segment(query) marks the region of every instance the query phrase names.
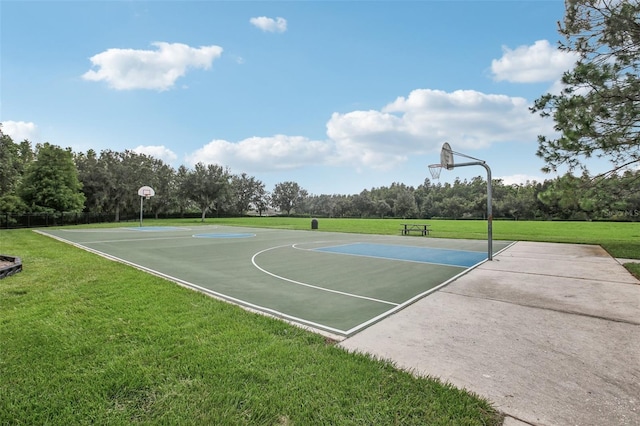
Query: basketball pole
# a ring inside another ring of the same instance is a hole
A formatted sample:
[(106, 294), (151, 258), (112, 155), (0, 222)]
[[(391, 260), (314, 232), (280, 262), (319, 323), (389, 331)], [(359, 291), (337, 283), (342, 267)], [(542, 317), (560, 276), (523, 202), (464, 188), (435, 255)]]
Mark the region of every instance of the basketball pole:
[(490, 167), (483, 161), (475, 161), (477, 162), (458, 163), (454, 164), (451, 168), (467, 166), (473, 166), (478, 165), (482, 166), (486, 169), (487, 173), (487, 209), (488, 231), (488, 260), (493, 260), (492, 237), (492, 176)]
[(151, 187), (147, 186), (143, 186), (138, 189), (138, 194), (140, 197), (140, 225), (138, 226), (142, 227), (143, 219), (143, 200), (145, 197), (148, 201), (150, 197), (155, 195), (155, 191)]
[[(489, 261), (493, 260), (493, 251), (492, 222), (493, 218), (492, 211), (492, 182), (491, 169), (485, 161), (463, 154), (453, 151), (448, 143), (445, 142), (442, 147), (441, 152), (441, 166), (446, 168), (447, 170), (451, 170), (456, 167), (479, 165), (484, 167), (487, 172), (487, 210), (488, 232), (488, 259)], [(477, 161), (463, 163), (455, 163), (453, 156), (454, 154)]]

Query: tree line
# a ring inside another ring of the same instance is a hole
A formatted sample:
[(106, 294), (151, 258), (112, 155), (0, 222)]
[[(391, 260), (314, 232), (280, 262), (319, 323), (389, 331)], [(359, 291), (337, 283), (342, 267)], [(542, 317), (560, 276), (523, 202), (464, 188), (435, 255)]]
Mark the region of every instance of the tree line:
[[(156, 195), (144, 203), (144, 213), (156, 217), (198, 215), (203, 219), (208, 216), (232, 216), (276, 214), (327, 217), (398, 218), (449, 218), (454, 219), (487, 218), (487, 182), (479, 176), (469, 180), (456, 179), (453, 183), (432, 182), (428, 177), (421, 185), (415, 187), (396, 182), (387, 187), (371, 188), (354, 195), (326, 194), (318, 195), (310, 194), (296, 182), (288, 181), (276, 184), (269, 192), (262, 181), (245, 173), (235, 174), (221, 165), (197, 163), (192, 169), (182, 165), (176, 169), (159, 159), (132, 151), (94, 150), (78, 153), (47, 143), (32, 146), (28, 139), (16, 144), (8, 135), (2, 134), (0, 129), (0, 212), (14, 214), (46, 212), (86, 212), (112, 215), (114, 221), (119, 221), (122, 215), (139, 215), (140, 204), (137, 189), (145, 185), (153, 187)], [(584, 173), (579, 178), (570, 174), (541, 182), (532, 181), (510, 186), (499, 179), (492, 180), (493, 217), (497, 219), (533, 220), (636, 220), (640, 215), (640, 195), (636, 190), (640, 172), (629, 170), (621, 174), (613, 174), (595, 179)]]

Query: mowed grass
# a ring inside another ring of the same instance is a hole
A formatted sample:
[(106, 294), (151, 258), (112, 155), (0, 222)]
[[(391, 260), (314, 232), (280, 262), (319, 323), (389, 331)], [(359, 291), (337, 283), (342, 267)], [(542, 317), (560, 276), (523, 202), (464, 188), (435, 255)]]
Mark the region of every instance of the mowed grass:
[(499, 425), (503, 417), (484, 400), (436, 380), (418, 377), (394, 367), (391, 363), (360, 354), (348, 353), (323, 337), (276, 320), (241, 309), (145, 273), (26, 230), (0, 231), (0, 253), (22, 257), (24, 272), (0, 280), (0, 425), (37, 425), (101, 424), (324, 425)]

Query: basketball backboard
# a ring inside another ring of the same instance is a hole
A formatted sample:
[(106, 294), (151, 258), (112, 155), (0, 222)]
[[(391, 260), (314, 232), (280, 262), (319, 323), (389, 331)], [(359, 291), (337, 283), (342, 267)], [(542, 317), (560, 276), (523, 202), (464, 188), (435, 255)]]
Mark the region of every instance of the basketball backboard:
[(142, 197), (148, 198), (155, 195), (155, 191), (151, 187), (147, 186), (142, 186), (138, 191), (138, 195)]
[(441, 163), (442, 167), (444, 167), (448, 170), (452, 170), (454, 167), (454, 163), (453, 152), (449, 144), (450, 143), (445, 142), (442, 147), (441, 152)]

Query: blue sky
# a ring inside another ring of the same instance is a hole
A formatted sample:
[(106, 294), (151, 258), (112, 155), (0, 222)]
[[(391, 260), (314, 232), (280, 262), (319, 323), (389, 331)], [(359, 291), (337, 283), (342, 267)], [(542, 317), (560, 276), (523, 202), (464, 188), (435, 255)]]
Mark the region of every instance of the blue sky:
[[(234, 174), (246, 173), (264, 182), (268, 191), (278, 182), (294, 181), (312, 194), (351, 194), (397, 182), (418, 187), (430, 175), (427, 165), (438, 162), (441, 145), (448, 141), (454, 150), (488, 161), (494, 176), (510, 184), (555, 177), (541, 173), (542, 160), (535, 156), (538, 134), (553, 135), (553, 122), (530, 113), (528, 109), (541, 94), (557, 90), (562, 71), (570, 69), (576, 58), (557, 50), (557, 22), (563, 18), (563, 1), (152, 1), (0, 1), (1, 25), (1, 120), (4, 132), (17, 141), (48, 142), (78, 151), (129, 150), (151, 154), (171, 164), (217, 163), (229, 167)], [(442, 172), (441, 182), (487, 175), (482, 167), (462, 167)]]

